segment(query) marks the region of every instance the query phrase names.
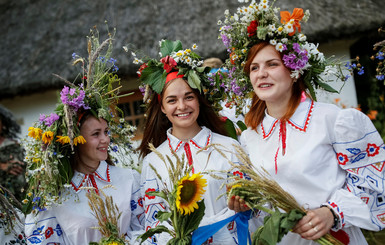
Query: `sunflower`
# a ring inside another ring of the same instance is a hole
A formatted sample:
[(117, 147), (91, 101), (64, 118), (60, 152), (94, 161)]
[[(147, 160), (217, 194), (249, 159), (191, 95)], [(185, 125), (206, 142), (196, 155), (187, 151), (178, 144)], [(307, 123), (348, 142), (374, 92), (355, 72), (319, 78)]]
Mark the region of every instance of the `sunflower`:
[(193, 212), (198, 208), (197, 202), (201, 200), (202, 196), (205, 192), (203, 187), (207, 186), (206, 181), (200, 173), (191, 176), (188, 174), (179, 181), (177, 188), (176, 205), (178, 210), (182, 213), (189, 214)]

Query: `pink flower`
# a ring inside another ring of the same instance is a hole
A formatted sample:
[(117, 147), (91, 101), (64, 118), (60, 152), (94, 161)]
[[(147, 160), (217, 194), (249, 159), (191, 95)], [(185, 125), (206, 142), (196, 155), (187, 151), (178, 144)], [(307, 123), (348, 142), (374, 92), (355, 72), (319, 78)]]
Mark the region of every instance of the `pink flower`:
[(160, 60), (164, 65), (163, 69), (168, 73), (170, 73), (171, 72), (173, 68), (177, 66), (177, 62), (171, 57), (169, 56), (167, 56), (165, 57)]

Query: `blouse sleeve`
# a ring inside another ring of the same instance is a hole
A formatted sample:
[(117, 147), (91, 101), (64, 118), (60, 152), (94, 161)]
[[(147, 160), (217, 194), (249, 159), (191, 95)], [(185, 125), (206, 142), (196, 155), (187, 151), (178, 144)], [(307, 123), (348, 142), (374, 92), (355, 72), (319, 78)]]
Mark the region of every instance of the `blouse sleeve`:
[(144, 233), (144, 218), (143, 199), (141, 195), (140, 188), (140, 176), (138, 172), (134, 170), (132, 170), (132, 181), (133, 181), (131, 194), (132, 192), (131, 201), (131, 222), (130, 229), (127, 233), (127, 237), (129, 238), (130, 242), (130, 244), (135, 244), (139, 241), (136, 240), (138, 236)]
[(383, 140), (368, 117), (356, 109), (347, 109), (340, 111), (335, 123), (335, 142), (332, 144), (336, 153), (337, 160), (341, 168), (346, 171), (346, 181), (344, 189), (338, 190), (334, 193), (329, 201), (329, 205), (340, 215), (340, 227), (353, 225), (370, 230), (380, 230), (385, 228), (385, 194), (384, 190), (385, 172), (385, 148)]
[(51, 210), (40, 211), (37, 215), (31, 214), (27, 215), (25, 222), (25, 236), (28, 244), (59, 244), (61, 245), (66, 244), (64, 238), (63, 232), (59, 223)]
[[(145, 230), (146, 231), (151, 228), (154, 228), (160, 224), (172, 229), (171, 226), (164, 222), (162, 223), (155, 217), (159, 211), (166, 211), (166, 202), (161, 198), (156, 196), (152, 196), (147, 193), (153, 191), (159, 191), (161, 187), (159, 184), (160, 182), (156, 176), (155, 172), (151, 168), (148, 161), (148, 157), (143, 160), (143, 166), (141, 174), (141, 195), (143, 198), (143, 205), (145, 213), (145, 218), (144, 222)], [(154, 236), (146, 240), (146, 244), (166, 244), (171, 237), (167, 234), (163, 232), (164, 233), (154, 235)]]

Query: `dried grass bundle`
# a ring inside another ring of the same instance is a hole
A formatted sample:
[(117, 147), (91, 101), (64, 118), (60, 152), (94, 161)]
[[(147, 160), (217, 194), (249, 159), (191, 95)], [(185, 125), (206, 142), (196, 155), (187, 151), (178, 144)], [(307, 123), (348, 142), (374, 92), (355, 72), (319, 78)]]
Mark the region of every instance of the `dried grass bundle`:
[[(271, 178), (269, 174), (265, 169), (259, 170), (254, 167), (249, 157), (239, 145), (233, 145), (236, 151), (235, 155), (236, 155), (240, 163), (234, 163), (229, 160), (229, 162), (232, 166), (230, 172), (238, 170), (244, 174), (245, 178), (237, 176), (229, 177), (234, 180), (227, 184), (227, 188), (231, 190), (228, 193), (229, 197), (236, 195), (241, 197), (251, 209), (256, 209), (264, 211), (272, 215), (280, 214), (282, 209), (285, 213), (290, 213), (295, 210), (298, 218), (294, 224), (306, 214), (307, 210), (298, 204), (294, 197), (284, 190), (276, 181)], [(326, 244), (342, 245), (342, 243), (329, 234), (326, 235), (315, 241), (321, 244), (328, 245)], [(226, 157), (223, 152), (228, 150), (219, 145), (210, 145), (214, 148), (224, 157)], [(262, 231), (258, 230), (254, 235)], [(253, 245), (255, 240), (253, 235)], [(271, 205), (271, 209), (267, 207)], [(289, 230), (283, 235), (282, 236), (286, 234)]]
[[(107, 195), (99, 188), (100, 196), (95, 192), (94, 188), (86, 188), (89, 190), (86, 194), (88, 201), (89, 206), (94, 216), (97, 220), (99, 226), (94, 228), (98, 229), (102, 235), (102, 238), (99, 243), (91, 243), (94, 244), (101, 244), (99, 245), (108, 244), (117, 244), (115, 245), (124, 244), (129, 244), (124, 238), (124, 233), (122, 236), (119, 230), (118, 221), (121, 215), (118, 206), (114, 202), (112, 196)], [(105, 188), (113, 187), (110, 184), (104, 187)]]

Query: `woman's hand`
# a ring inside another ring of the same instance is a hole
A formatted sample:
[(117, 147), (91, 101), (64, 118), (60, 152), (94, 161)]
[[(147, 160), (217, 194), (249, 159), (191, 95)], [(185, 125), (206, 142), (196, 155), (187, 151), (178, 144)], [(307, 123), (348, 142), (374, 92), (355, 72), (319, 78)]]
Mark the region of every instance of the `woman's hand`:
[(298, 233), (302, 238), (310, 240), (315, 240), (323, 236), (328, 233), (332, 226), (334, 222), (334, 218), (328, 207), (322, 207), (317, 209), (309, 211), (307, 213), (296, 225), (293, 229), (293, 232)]
[(244, 200), (238, 196), (232, 196), (228, 201), (228, 205), (229, 209), (234, 210), (236, 212), (242, 212), (246, 211), (250, 209), (246, 204)]

